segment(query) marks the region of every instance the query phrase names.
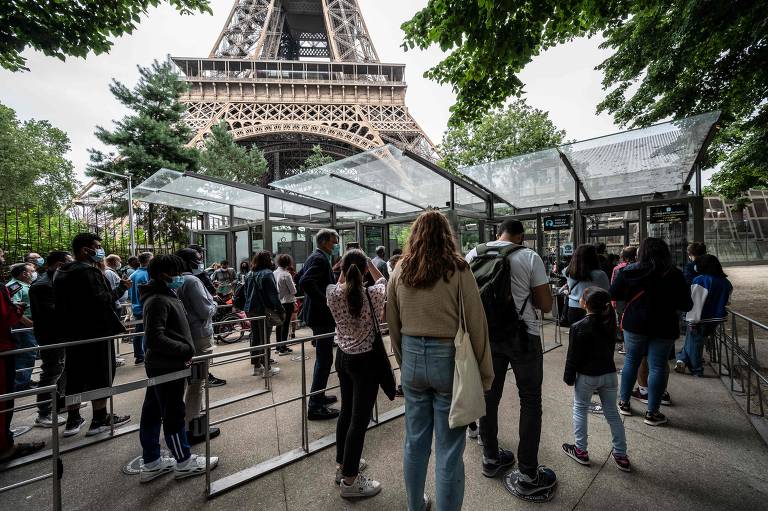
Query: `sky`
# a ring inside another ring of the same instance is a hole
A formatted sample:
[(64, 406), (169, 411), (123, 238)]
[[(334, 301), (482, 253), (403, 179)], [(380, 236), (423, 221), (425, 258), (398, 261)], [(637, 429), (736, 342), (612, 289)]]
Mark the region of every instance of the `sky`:
[[(147, 66), (155, 59), (163, 59), (167, 54), (183, 57), (207, 57), (223, 26), (234, 0), (211, 0), (213, 15), (201, 14), (183, 16), (167, 5), (151, 9), (133, 33), (116, 39), (110, 53), (61, 61), (30, 50), (24, 52), (30, 71), (17, 73), (0, 70), (0, 102), (16, 110), (19, 119), (46, 119), (69, 134), (72, 146), (69, 155), (79, 177), (84, 180), (84, 171), (88, 162), (88, 148), (105, 149), (93, 135), (96, 126), (111, 127), (113, 121), (128, 113), (113, 97), (107, 88), (113, 78), (133, 87), (138, 77), (137, 65)], [(598, 48), (599, 39), (581, 39), (549, 50), (533, 59), (519, 76), (525, 84), (525, 98), (531, 106), (548, 111), (555, 125), (566, 131), (568, 139), (580, 140), (620, 131), (608, 114), (596, 115), (595, 108), (603, 96), (600, 73), (594, 69), (609, 53)], [(406, 64), (407, 107), (435, 144), (441, 140), (454, 99), (450, 86), (442, 86), (423, 77), (424, 72), (442, 59), (442, 53), (438, 48), (404, 51), (401, 46), (403, 36), (400, 25), (426, 4), (426, 0), (358, 0), (381, 62)]]

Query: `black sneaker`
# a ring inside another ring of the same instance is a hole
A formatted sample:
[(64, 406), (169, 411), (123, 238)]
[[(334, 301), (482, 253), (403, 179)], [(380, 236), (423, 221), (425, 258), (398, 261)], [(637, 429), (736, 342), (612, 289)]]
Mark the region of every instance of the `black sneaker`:
[(514, 482), (514, 488), (517, 493), (524, 496), (528, 496), (540, 493), (557, 485), (557, 478), (554, 471), (544, 466), (539, 466), (534, 479), (521, 472)]
[(130, 421), (131, 419), (130, 415), (124, 416), (119, 416), (112, 414), (108, 414), (106, 418), (102, 421), (93, 419), (85, 436), (93, 436), (110, 430), (110, 426), (118, 427)]
[(631, 406), (630, 408), (630, 403), (628, 402), (619, 401), (618, 406), (620, 415), (630, 416), (632, 415)]
[(644, 423), (651, 426), (658, 426), (667, 423), (667, 419), (664, 415), (657, 411), (655, 412), (646, 412), (645, 416)]
[(513, 466), (515, 463), (515, 457), (513, 453), (505, 449), (499, 448), (497, 459), (490, 459), (483, 456), (482, 472), (485, 477), (493, 478), (501, 471), (506, 468)]
[(398, 385), (396, 388), (396, 391), (395, 396), (398, 397), (404, 397), (404, 393), (403, 390), (402, 385)]
[(324, 406), (319, 408), (309, 410), (307, 416), (308, 420), (318, 421), (321, 420), (329, 420), (337, 418), (341, 412), (337, 409)]
[(646, 393), (642, 393), (639, 388), (635, 388), (631, 394), (631, 398), (635, 399), (645, 404), (649, 403), (648, 402), (648, 394)]
[(211, 373), (210, 372), (208, 376), (207, 385), (210, 387), (216, 387), (225, 385), (227, 382), (226, 380), (217, 378)]
[(76, 436), (80, 432), (80, 428), (82, 428), (86, 421), (82, 417), (78, 417), (77, 420), (72, 421), (68, 420), (66, 426), (64, 426), (64, 437)]
[(277, 350), (279, 356), (284, 356), (293, 353), (293, 349), (289, 348), (290, 347), (285, 347), (285, 348)]
[(670, 406), (672, 405), (670, 394), (666, 391), (662, 394), (661, 401), (661, 405)]
[(589, 456), (587, 451), (582, 450), (573, 444), (563, 443), (562, 448), (564, 454), (575, 460), (577, 462), (583, 465), (588, 466), (590, 465), (590, 461)]

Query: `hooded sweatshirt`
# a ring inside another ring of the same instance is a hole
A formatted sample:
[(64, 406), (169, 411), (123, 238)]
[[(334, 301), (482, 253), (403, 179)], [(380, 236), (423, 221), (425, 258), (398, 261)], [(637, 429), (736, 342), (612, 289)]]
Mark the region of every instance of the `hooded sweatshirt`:
[(669, 340), (673, 340), (679, 338), (679, 312), (690, 311), (693, 305), (690, 293), (690, 289), (681, 271), (674, 266), (664, 269), (658, 269), (639, 263), (634, 263), (618, 273), (611, 287), (612, 300), (626, 303), (621, 325), (622, 329), (632, 333)]
[(195, 354), (195, 349), (185, 309), (181, 301), (165, 282), (154, 279), (139, 288), (140, 300), (143, 307), (144, 316), (145, 356), (145, 366), (147, 370), (174, 371), (184, 369), (187, 363)]
[(693, 301), (693, 306), (686, 316), (686, 321), (690, 323), (696, 323), (719, 322), (724, 321), (727, 317), (727, 312), (726, 307), (730, 299), (732, 291), (732, 285), (726, 277), (701, 274), (694, 278), (691, 287), (691, 293)]

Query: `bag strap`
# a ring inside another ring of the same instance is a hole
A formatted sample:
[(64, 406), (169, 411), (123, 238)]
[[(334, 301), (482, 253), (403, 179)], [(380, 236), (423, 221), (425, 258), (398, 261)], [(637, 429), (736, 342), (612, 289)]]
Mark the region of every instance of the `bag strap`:
[(459, 313), (459, 326), (466, 332), (466, 325), (465, 310), (463, 296), (463, 292), (461, 282), (461, 274), (457, 272), (458, 278), (458, 291)]
[(381, 336), (378, 319), (376, 316), (375, 312), (369, 292), (368, 288), (365, 288), (365, 292), (367, 299), (370, 308), (373, 326), (374, 333)]
[(619, 326), (619, 329), (623, 331), (623, 321), (627, 311), (628, 311), (630, 305), (642, 296), (645, 292), (645, 290), (640, 290), (637, 294), (630, 299), (625, 306), (622, 314), (621, 319)]
[(523, 314), (529, 301), (531, 297), (531, 294), (529, 294), (524, 301), (523, 305), (520, 311), (519, 310), (518, 316), (521, 320), (523, 316)]

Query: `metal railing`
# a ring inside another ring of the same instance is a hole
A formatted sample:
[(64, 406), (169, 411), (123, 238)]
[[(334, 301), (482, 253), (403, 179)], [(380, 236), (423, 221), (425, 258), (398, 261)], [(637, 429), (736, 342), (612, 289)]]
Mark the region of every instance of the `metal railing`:
[(766, 393), (768, 389), (768, 379), (759, 358), (758, 345), (761, 341), (768, 344), (768, 326), (729, 309), (729, 319), (719, 324), (712, 335), (708, 336), (705, 346), (709, 356), (710, 364), (733, 395), (742, 399), (738, 400), (755, 426), (768, 444), (768, 425), (765, 421)]

